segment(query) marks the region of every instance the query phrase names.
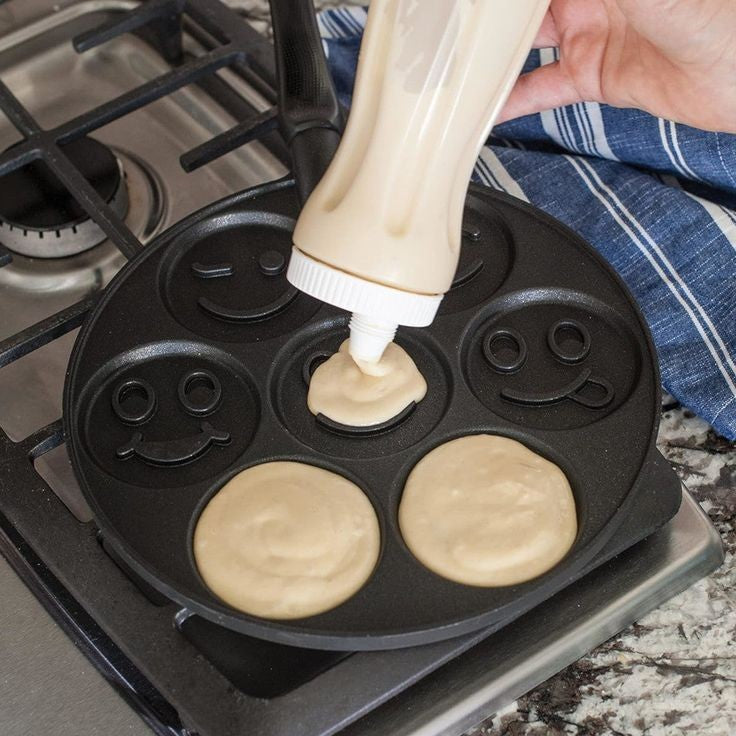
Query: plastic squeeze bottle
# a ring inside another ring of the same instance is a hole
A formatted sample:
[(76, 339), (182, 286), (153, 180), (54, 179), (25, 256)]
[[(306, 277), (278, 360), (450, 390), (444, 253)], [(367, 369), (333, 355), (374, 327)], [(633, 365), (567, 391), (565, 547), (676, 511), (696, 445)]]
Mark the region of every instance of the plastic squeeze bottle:
[(303, 207), (293, 235), (294, 247), (286, 276), (295, 287), (321, 300), (351, 311), (349, 352), (358, 361), (377, 363), (399, 325), (426, 326), (432, 323), (444, 294), (450, 289), (458, 263), (464, 202), (475, 160), (518, 75), (549, 4), (549, 0), (372, 0), (360, 54), (351, 113), (341, 142), (329, 168)]

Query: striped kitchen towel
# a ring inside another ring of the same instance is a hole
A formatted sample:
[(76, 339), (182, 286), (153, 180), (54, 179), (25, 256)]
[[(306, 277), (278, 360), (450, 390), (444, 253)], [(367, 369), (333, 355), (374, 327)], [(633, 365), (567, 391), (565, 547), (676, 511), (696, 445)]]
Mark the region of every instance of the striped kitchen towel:
[[(562, 221), (591, 243), (622, 276), (639, 304), (653, 334), (665, 389), (729, 439), (736, 439), (736, 135), (709, 133), (657, 118), (641, 111), (618, 109), (595, 103), (581, 103), (522, 118), (498, 126), (479, 157), (473, 179), (529, 202)], [(321, 12), (319, 22), (331, 69), (342, 101), (348, 107), (366, 11), (358, 7)], [(530, 52), (525, 71), (557, 59), (556, 48)]]

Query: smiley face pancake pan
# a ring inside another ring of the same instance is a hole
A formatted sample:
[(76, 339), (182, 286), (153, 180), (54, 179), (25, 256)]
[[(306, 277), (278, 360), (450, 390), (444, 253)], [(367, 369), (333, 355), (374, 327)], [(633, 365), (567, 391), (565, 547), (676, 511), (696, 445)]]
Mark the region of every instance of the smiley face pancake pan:
[[(654, 447), (659, 411), (658, 375), (652, 343), (639, 312), (617, 276), (586, 243), (559, 223), (516, 199), (473, 186), (467, 198), (462, 253), (455, 282), (431, 328), (399, 330), (397, 340), (417, 364), (428, 385), (425, 399), (379, 427), (348, 428), (311, 414), (306, 404), (312, 371), (348, 337), (348, 315), (294, 290), (284, 278), (299, 201), (291, 182), (278, 182), (244, 192), (200, 211), (162, 235), (117, 275), (84, 325), (75, 345), (65, 391), (65, 428), (75, 471), (107, 544), (148, 584), (192, 611), (239, 632), (288, 644), (325, 649), (376, 649), (422, 644), (501, 624), (533, 607), (603, 561), (601, 550), (611, 540), (620, 550), (642, 539), (673, 516), (680, 502), (677, 480), (653, 486), (642, 481), (661, 460)], [(210, 499), (233, 475), (256, 464), (275, 461), (303, 462), (339, 474), (363, 490), (376, 511), (381, 533), (380, 558), (365, 585), (343, 604), (316, 616), (280, 621), (261, 619), (230, 608), (205, 586), (195, 564), (192, 541), (197, 520)], [(401, 538), (397, 514), (403, 488), (411, 469), (427, 453), (451, 439), (479, 433), (506, 435), (560, 466), (571, 483), (578, 516), (578, 535), (570, 552), (551, 571), (521, 585), (487, 588), (451, 583), (417, 562)], [(637, 536), (614, 537), (624, 518), (639, 518)]]

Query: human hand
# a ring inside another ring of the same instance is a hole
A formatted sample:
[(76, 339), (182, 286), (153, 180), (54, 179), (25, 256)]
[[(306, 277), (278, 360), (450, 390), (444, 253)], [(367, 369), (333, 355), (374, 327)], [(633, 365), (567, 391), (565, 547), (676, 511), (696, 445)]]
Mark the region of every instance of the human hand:
[(533, 46), (538, 47), (560, 47), (560, 60), (523, 75), (518, 80), (497, 122), (581, 101), (595, 101), (615, 106), (640, 108), (654, 115), (708, 130), (736, 133), (736, 3), (732, 0), (553, 0)]

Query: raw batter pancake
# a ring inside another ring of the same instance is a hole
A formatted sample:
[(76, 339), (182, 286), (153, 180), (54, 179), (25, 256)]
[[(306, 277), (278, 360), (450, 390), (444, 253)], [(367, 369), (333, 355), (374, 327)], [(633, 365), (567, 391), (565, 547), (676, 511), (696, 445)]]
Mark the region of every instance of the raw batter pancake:
[(321, 414), (338, 423), (350, 426), (369, 426), (385, 422), (397, 415), (413, 402), (419, 402), (426, 394), (427, 384), (411, 358), (401, 347), (390, 342), (378, 364), (356, 363), (348, 352), (348, 340), (340, 346), (339, 351), (318, 367), (311, 378), (308, 395), (308, 408), (314, 415)]
[(244, 612), (265, 618), (286, 619), (306, 617), (334, 608), (359, 590), (371, 574), (378, 557), (380, 542), (379, 526), (372, 505), (361, 489), (343, 477), (325, 470), (297, 462), (271, 462), (252, 467), (236, 475), (209, 501), (198, 521), (194, 536), (194, 554), (199, 571), (208, 587), (226, 603)]
[(559, 562), (573, 545), (577, 531), (575, 504), (569, 483), (561, 469), (514, 440), (492, 435), (474, 435), (447, 442), (430, 452), (414, 467), (407, 480), (399, 508), (399, 524), (405, 541), (412, 552), (426, 567), (445, 578), (469, 585), (493, 587), (518, 584), (539, 576)]

